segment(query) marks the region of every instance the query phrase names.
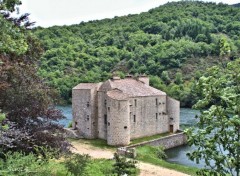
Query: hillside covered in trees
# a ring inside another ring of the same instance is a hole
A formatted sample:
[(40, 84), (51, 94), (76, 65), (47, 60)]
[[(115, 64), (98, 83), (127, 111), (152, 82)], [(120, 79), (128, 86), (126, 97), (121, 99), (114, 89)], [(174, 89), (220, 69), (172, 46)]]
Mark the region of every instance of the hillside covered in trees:
[(194, 92), (194, 81), (200, 77), (205, 71), (207, 67), (224, 62), (229, 60), (233, 60), (239, 56), (240, 42), (240, 8), (222, 4), (209, 3), (199, 2), (184, 1), (168, 3), (159, 7), (137, 15), (131, 15), (109, 19), (91, 21), (69, 26), (56, 26), (48, 28), (37, 28), (33, 31), (41, 41), (46, 52), (41, 58), (39, 74), (48, 81), (51, 85), (59, 90), (63, 99), (71, 102), (71, 91), (72, 87), (81, 82), (97, 82), (105, 80), (111, 77), (112, 73), (118, 74), (122, 77), (127, 74), (144, 74), (151, 75), (150, 83), (155, 87), (161, 89), (182, 102), (182, 106), (186, 106), (190, 107), (195, 101), (197, 96)]

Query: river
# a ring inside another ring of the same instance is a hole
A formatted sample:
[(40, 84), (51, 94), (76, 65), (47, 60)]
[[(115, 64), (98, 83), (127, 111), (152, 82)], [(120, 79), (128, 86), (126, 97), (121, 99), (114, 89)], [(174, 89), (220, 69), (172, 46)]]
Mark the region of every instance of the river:
[[(184, 165), (198, 167), (200, 168), (204, 166), (203, 163), (197, 164), (193, 162), (187, 158), (186, 153), (192, 150), (193, 150), (193, 148), (188, 146), (183, 146), (167, 150), (166, 153), (168, 157), (167, 161), (169, 162), (176, 163)], [(197, 123), (196, 122), (195, 116), (199, 114), (199, 111), (185, 108), (181, 108), (180, 115), (180, 124), (181, 128), (185, 128), (188, 127), (193, 126)], [(61, 110), (66, 118), (66, 119), (60, 121), (58, 122), (66, 127), (67, 127), (70, 122), (71, 122), (72, 118), (72, 107), (70, 106), (58, 106), (57, 108)]]

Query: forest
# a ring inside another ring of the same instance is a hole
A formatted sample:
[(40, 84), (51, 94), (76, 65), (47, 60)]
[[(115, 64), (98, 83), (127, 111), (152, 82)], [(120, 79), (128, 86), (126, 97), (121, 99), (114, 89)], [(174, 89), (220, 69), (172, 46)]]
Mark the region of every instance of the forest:
[(63, 100), (69, 104), (71, 101), (71, 89), (80, 82), (96, 82), (103, 81), (110, 78), (113, 73), (123, 77), (127, 74), (139, 75), (137, 74), (146, 74), (150, 76), (150, 84), (155, 87), (161, 89), (180, 101), (183, 107), (191, 107), (196, 101), (198, 96), (194, 89), (196, 80), (204, 73), (207, 68), (220, 63), (235, 59), (239, 56), (240, 42), (240, 9), (236, 7), (223, 4), (208, 3), (193, 1), (181, 1), (168, 3), (140, 14), (86, 22), (69, 26), (55, 26), (47, 28), (43, 28), (39, 27), (34, 29), (34, 33), (40, 40), (45, 52), (41, 58), (40, 65), (39, 75), (45, 79), (48, 83), (59, 91)]

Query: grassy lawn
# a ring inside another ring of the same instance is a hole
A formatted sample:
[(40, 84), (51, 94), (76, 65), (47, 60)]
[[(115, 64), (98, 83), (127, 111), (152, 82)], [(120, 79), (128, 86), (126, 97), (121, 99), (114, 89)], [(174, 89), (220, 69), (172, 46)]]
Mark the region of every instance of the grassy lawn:
[(197, 168), (185, 166), (183, 165), (170, 163), (164, 160), (157, 158), (156, 151), (156, 147), (150, 146), (141, 146), (136, 148), (137, 152), (137, 157), (136, 159), (141, 161), (149, 163), (170, 169), (174, 170), (191, 175), (196, 175)]
[(149, 136), (145, 137), (132, 140), (130, 144), (131, 145), (143, 142), (152, 140), (161, 138), (162, 137), (168, 136), (170, 133), (166, 132), (168, 133), (156, 134), (158, 135)]

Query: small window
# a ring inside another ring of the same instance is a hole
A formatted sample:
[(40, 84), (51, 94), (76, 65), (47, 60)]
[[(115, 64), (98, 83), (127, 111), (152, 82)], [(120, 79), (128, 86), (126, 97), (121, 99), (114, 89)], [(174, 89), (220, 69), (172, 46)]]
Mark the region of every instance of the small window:
[(135, 106), (137, 106), (137, 100), (135, 98), (134, 103), (135, 101)]
[(87, 118), (87, 121), (89, 121), (89, 118)]
[(87, 103), (87, 107), (91, 106), (90, 105), (88, 101)]
[(158, 99), (156, 98), (155, 102), (156, 100), (156, 107), (158, 104)]
[(124, 126), (124, 129), (127, 129), (127, 126)]
[(104, 118), (104, 124), (107, 124), (107, 115), (105, 113)]
[(110, 107), (108, 107), (108, 111), (110, 111)]
[(133, 118), (133, 122), (136, 122), (136, 115), (134, 115)]
[(108, 126), (110, 126), (110, 123), (108, 121)]
[(158, 119), (158, 113), (156, 113), (156, 119)]
[(107, 104), (107, 100), (105, 98), (104, 103), (106, 107)]

